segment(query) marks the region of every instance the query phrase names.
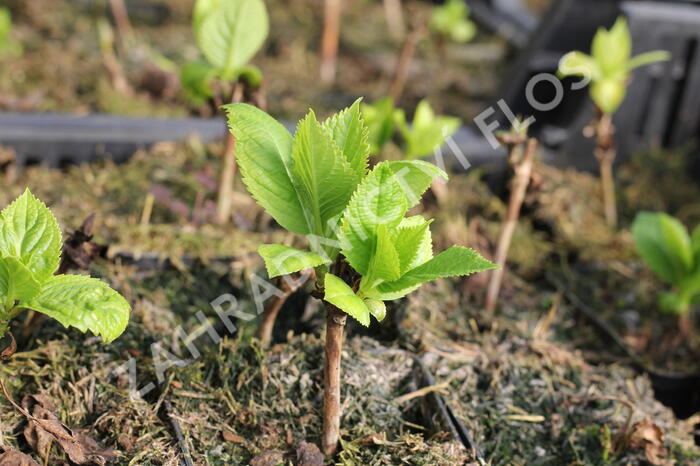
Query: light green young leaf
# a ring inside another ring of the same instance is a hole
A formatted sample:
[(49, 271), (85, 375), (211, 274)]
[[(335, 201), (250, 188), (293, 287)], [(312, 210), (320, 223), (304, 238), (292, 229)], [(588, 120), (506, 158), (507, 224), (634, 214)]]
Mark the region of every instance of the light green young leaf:
[(105, 343), (111, 342), (123, 333), (128, 323), (130, 311), (130, 307), (126, 300), (106, 283), (94, 278), (76, 275), (58, 275), (51, 278), (43, 284), (41, 290), (38, 295), (26, 303), (21, 303), (26, 307), (42, 313), (60, 322), (65, 327), (73, 326), (83, 332), (89, 330), (96, 335), (100, 335)]
[(245, 185), (255, 200), (283, 227), (291, 232), (303, 235), (312, 233), (312, 223), (307, 217), (292, 174), (292, 137), (287, 129), (266, 113), (252, 106), (245, 104), (232, 104), (224, 107), (227, 114), (229, 127), (236, 140), (237, 162), (240, 168)]
[(239, 70), (256, 54), (263, 44), (268, 34), (269, 26), (267, 11), (262, 0), (235, 0), (237, 1), (206, 2), (206, 7), (200, 7), (199, 12), (195, 14), (195, 33), (199, 47), (208, 61), (218, 69), (222, 78), (228, 80), (235, 79)]
[(605, 78), (598, 81), (594, 81), (591, 87), (591, 97), (600, 110), (606, 114), (611, 115), (615, 113), (625, 99), (627, 90), (626, 77), (624, 76), (621, 78)]
[(399, 129), (406, 143), (405, 157), (408, 159), (414, 159), (428, 156), (433, 154), (435, 150), (441, 147), (447, 139), (458, 129), (461, 124), (461, 120), (455, 117), (441, 116), (436, 116), (432, 108), (426, 99), (418, 104), (414, 117), (412, 125), (410, 128), (403, 117), (398, 120)]
[(217, 12), (224, 0), (196, 0), (193, 9), (193, 28), (195, 31), (199, 30), (203, 21), (211, 14)]
[(50, 210), (27, 189), (22, 195), (0, 213), (0, 255), (14, 257), (24, 264), (32, 273), (37, 281), (43, 282), (55, 273), (59, 265), (62, 245), (61, 232), (58, 223)]
[(594, 81), (600, 79), (601, 75), (601, 71), (599, 65), (591, 56), (579, 51), (572, 51), (563, 56), (560, 60), (559, 64), (558, 73), (560, 77), (573, 76), (580, 76), (589, 78)]
[(393, 281), (398, 279), (401, 275), (401, 262), (397, 250), (394, 245), (395, 235), (386, 225), (382, 224), (377, 227), (376, 234), (376, 244), (374, 253), (370, 262), (367, 275), (363, 277), (363, 281), (370, 284), (369, 287), (374, 287), (374, 283), (378, 281)]
[(361, 109), (363, 117), (369, 133), (369, 141), (372, 155), (379, 155), (382, 149), (393, 136), (395, 127), (395, 112), (394, 103), (390, 96), (371, 104), (362, 104)]
[(368, 130), (364, 123), (360, 108), (361, 99), (358, 99), (352, 106), (336, 114), (324, 122), (323, 124), (330, 132), (333, 139), (350, 165), (353, 171), (360, 176), (364, 176), (367, 172), (370, 147), (368, 140)]
[(363, 276), (368, 274), (371, 259), (376, 249), (377, 228), (381, 223), (391, 228), (399, 225), (407, 210), (407, 203), (406, 196), (393, 171), (385, 161), (376, 166), (358, 186), (347, 207), (341, 223), (339, 238), (343, 254), (354, 269)]
[(691, 243), (693, 251), (694, 261), (694, 268), (696, 273), (700, 273), (700, 224), (694, 230), (692, 236)]
[(201, 104), (214, 95), (214, 92), (211, 86), (213, 80), (216, 74), (216, 69), (207, 63), (203, 62), (190, 62), (183, 66), (180, 71), (180, 80), (184, 93), (189, 100), (197, 104)]
[(603, 28), (599, 29), (594, 38), (592, 46), (592, 55), (605, 77), (618, 77), (626, 75), (627, 71), (627, 65), (630, 59), (632, 48), (631, 35), (625, 18), (621, 16), (610, 30)]
[(347, 205), (362, 175), (360, 172), (354, 170), (333, 140), (328, 130), (317, 121), (313, 112), (310, 112), (305, 119), (300, 122), (294, 139), (292, 154), (293, 166), (292, 170), (294, 178), (298, 180), (302, 188), (299, 192), (313, 224), (312, 230), (314, 234), (325, 237), (329, 227), (329, 221), (339, 216)]
[(384, 320), (386, 316), (386, 305), (383, 301), (379, 300), (369, 299), (365, 299), (364, 302), (368, 309), (371, 315), (372, 315), (380, 322)]
[(409, 271), (398, 280), (380, 284), (377, 288), (382, 295), (384, 300), (397, 299), (414, 290), (416, 286), (440, 278), (455, 276), (463, 276), (494, 269), (498, 267), (470, 249), (459, 246), (453, 246), (421, 265)]
[(352, 289), (341, 279), (331, 274), (326, 274), (324, 283), (325, 293), (324, 299), (331, 304), (340, 309), (355, 319), (361, 324), (367, 327), (370, 323), (370, 311), (364, 301), (354, 293)]
[(460, 43), (465, 43), (471, 40), (476, 34), (476, 25), (468, 19), (469, 15), (469, 9), (466, 3), (461, 0), (448, 0), (444, 5), (434, 7), (431, 14), (430, 25), (431, 30), (444, 36), (448, 37), (455, 42)]
[(400, 269), (401, 275), (414, 268), (428, 261), (433, 257), (432, 246), (432, 239), (429, 227), (430, 223), (421, 216), (415, 216), (404, 219), (398, 227), (395, 242), (394, 244), (400, 258)]
[(4, 309), (13, 307), (16, 301), (24, 301), (32, 299), (39, 291), (41, 285), (37, 282), (29, 269), (17, 259), (12, 257), (0, 257), (0, 312)]
[(653, 51), (651, 52), (643, 53), (632, 58), (628, 63), (628, 70), (633, 70), (640, 67), (659, 62), (668, 61), (672, 58), (671, 54), (667, 51)]
[(686, 228), (676, 219), (664, 213), (655, 213), (643, 212), (637, 215), (632, 227), (632, 232), (638, 252), (646, 264), (663, 280), (673, 285), (678, 285), (689, 273), (693, 263), (691, 241)]
[(440, 177), (446, 180), (448, 179), (447, 174), (434, 164), (425, 161), (415, 160), (405, 160), (401, 161), (394, 161), (384, 162), (389, 169), (395, 174), (396, 179), (401, 186), (406, 196), (407, 202), (407, 207), (410, 209), (419, 203), (423, 195), (431, 185), (433, 181)]
[(319, 266), (328, 262), (319, 255), (308, 251), (303, 251), (287, 246), (277, 244), (261, 245), (258, 251), (262, 258), (264, 259), (269, 278), (290, 274)]

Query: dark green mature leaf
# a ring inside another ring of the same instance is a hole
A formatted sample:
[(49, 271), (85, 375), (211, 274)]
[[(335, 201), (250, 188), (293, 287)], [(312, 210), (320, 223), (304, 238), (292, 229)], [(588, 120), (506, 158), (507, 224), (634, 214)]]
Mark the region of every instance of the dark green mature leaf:
[(0, 309), (13, 307), (16, 301), (24, 301), (32, 299), (39, 292), (40, 286), (30, 270), (16, 258), (8, 257), (0, 258)]
[(329, 131), (316, 120), (314, 113), (310, 112), (305, 119), (300, 122), (294, 140), (291, 157), (293, 161), (292, 170), (293, 175), (303, 189), (299, 190), (303, 203), (313, 223), (312, 233), (324, 237), (329, 229), (329, 221), (339, 216), (347, 205), (362, 175), (361, 171), (354, 170), (332, 138)]
[(336, 114), (324, 122), (324, 126), (329, 129), (332, 137), (336, 144), (344, 155), (354, 172), (360, 177), (365, 175), (367, 171), (370, 151), (370, 146), (368, 140), (368, 130), (364, 123), (360, 108), (361, 99), (358, 99), (352, 106)]
[(266, 113), (252, 106), (245, 104), (232, 104), (224, 107), (227, 114), (230, 130), (236, 138), (237, 161), (243, 177), (243, 181), (255, 200), (284, 228), (293, 233), (305, 235), (313, 232), (313, 220), (307, 217), (307, 213), (303, 206), (299, 192), (300, 187), (295, 183), (292, 171), (292, 137), (287, 129)]
[(269, 25), (267, 11), (262, 0), (213, 1), (209, 0), (199, 0), (204, 1), (203, 5), (195, 10), (194, 25), (197, 42), (202, 52), (209, 62), (218, 69), (222, 78), (229, 80), (235, 79), (239, 70), (258, 52), (268, 35)]
[(259, 254), (264, 259), (269, 278), (273, 278), (278, 276), (290, 274), (319, 266), (328, 262), (319, 255), (308, 251), (303, 251), (287, 246), (276, 244), (262, 245), (258, 250)]
[(55, 218), (46, 205), (35, 197), (28, 189), (22, 195), (0, 213), (0, 255), (14, 257), (24, 264), (32, 273), (37, 281), (43, 282), (55, 273), (59, 265), (62, 245), (60, 228)]
[(663, 213), (654, 213), (644, 212), (637, 215), (632, 227), (632, 232), (638, 252), (647, 265), (663, 280), (673, 285), (678, 285), (689, 273), (693, 264), (691, 241), (686, 229), (678, 220)]
[(123, 333), (128, 323), (130, 311), (130, 307), (126, 300), (104, 282), (94, 278), (76, 275), (57, 275), (44, 282), (38, 295), (23, 305), (55, 319), (66, 327), (72, 326), (83, 332), (89, 330), (96, 335), (100, 335), (105, 343), (111, 342)]
[(355, 319), (361, 324), (368, 327), (370, 323), (370, 311), (364, 301), (354, 293), (354, 291), (341, 279), (331, 274), (326, 274), (324, 283), (325, 293), (324, 299), (328, 302), (340, 309)]
[(383, 300), (397, 299), (409, 293), (421, 284), (441, 278), (456, 276), (464, 276), (479, 272), (495, 269), (497, 266), (482, 257), (473, 250), (459, 246), (453, 246), (430, 260), (411, 270), (394, 282), (386, 282), (379, 285), (378, 290), (382, 295)]
[(406, 196), (393, 171), (386, 162), (382, 162), (360, 183), (348, 205), (342, 221), (339, 236), (342, 252), (352, 267), (363, 276), (368, 273), (371, 260), (376, 248), (377, 227), (382, 224), (391, 228), (399, 225), (407, 210), (407, 203)]

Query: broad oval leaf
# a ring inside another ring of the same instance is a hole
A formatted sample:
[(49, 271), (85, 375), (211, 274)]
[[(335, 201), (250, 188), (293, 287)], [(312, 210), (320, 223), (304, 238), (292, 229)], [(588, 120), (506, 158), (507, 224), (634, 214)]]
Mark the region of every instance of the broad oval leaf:
[(624, 79), (610, 78), (606, 78), (593, 83), (591, 87), (591, 97), (600, 110), (609, 115), (611, 115), (615, 113), (624, 100), (627, 92), (626, 82)]
[(40, 289), (40, 285), (34, 277), (31, 271), (17, 259), (12, 257), (0, 257), (0, 296), (5, 301), (0, 303), (0, 309), (4, 306), (8, 308), (13, 306), (16, 301), (27, 301), (36, 296)]
[(324, 284), (325, 291), (324, 300), (340, 309), (355, 319), (364, 326), (369, 326), (370, 322), (370, 311), (364, 301), (354, 293), (351, 287), (346, 284), (343, 280), (332, 274), (326, 274)]
[(211, 86), (213, 78), (214, 78), (217, 70), (207, 63), (198, 61), (188, 63), (181, 68), (180, 73), (180, 81), (184, 92), (187, 98), (196, 104), (201, 104), (214, 95), (214, 92)]
[(456, 276), (464, 276), (483, 271), (492, 270), (498, 267), (472, 250), (461, 246), (453, 246), (430, 260), (408, 272), (397, 281), (381, 283), (377, 288), (383, 300), (399, 299), (414, 290), (421, 284), (441, 278)]
[(693, 265), (693, 259), (691, 245), (691, 240), (684, 225), (674, 218), (664, 213), (657, 213), (643, 212), (637, 215), (632, 227), (632, 232), (638, 253), (647, 265), (653, 271), (664, 281), (670, 284), (678, 286), (690, 272)]
[(311, 252), (298, 250), (294, 248), (278, 244), (262, 245), (258, 251), (264, 260), (268, 274), (270, 278), (289, 274), (319, 266), (328, 262), (319, 255)]
[(246, 104), (232, 104), (224, 107), (227, 114), (229, 127), (236, 140), (237, 161), (245, 184), (253, 197), (281, 226), (291, 232), (303, 235), (312, 233), (312, 226), (308, 220), (292, 174), (292, 137), (285, 127), (263, 111)]
[(32, 273), (37, 281), (42, 282), (52, 276), (58, 268), (60, 261), (62, 243), (60, 228), (54, 216), (45, 204), (39, 200), (27, 189), (22, 195), (0, 213), (0, 255), (14, 257), (24, 264)]
[(73, 326), (83, 332), (90, 331), (96, 335), (100, 335), (105, 343), (111, 342), (123, 333), (128, 323), (130, 311), (130, 307), (126, 300), (106, 283), (94, 278), (76, 275), (58, 275), (51, 278), (43, 284), (38, 295), (26, 303), (26, 307), (42, 313), (58, 321), (65, 327)]
[(386, 316), (386, 305), (383, 301), (379, 300), (369, 299), (365, 299), (364, 301), (371, 315), (372, 315), (380, 322), (384, 320)]
[(269, 26), (268, 13), (262, 0), (229, 0), (220, 2), (214, 2), (208, 1), (206, 7), (201, 7), (199, 11), (195, 16), (195, 33), (199, 47), (204, 55), (210, 63), (219, 69), (222, 78), (230, 80), (235, 78), (239, 69), (245, 65), (259, 50), (267, 37)]

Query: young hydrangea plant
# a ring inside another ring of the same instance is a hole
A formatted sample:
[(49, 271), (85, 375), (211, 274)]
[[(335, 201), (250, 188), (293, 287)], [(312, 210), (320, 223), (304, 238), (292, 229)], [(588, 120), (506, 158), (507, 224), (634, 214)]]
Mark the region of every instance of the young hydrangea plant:
[(62, 240), (59, 225), (50, 210), (27, 189), (22, 195), (0, 213), (0, 338), (9, 331), (9, 321), (25, 310), (35, 310), (56, 320), (66, 327), (75, 327), (83, 332), (90, 331), (102, 337), (105, 343), (111, 342), (123, 333), (129, 320), (130, 306), (122, 296), (101, 280), (81, 275), (56, 275), (61, 259)]
[(559, 75), (563, 77), (570, 76), (581, 76), (585, 79), (577, 85), (582, 86), (590, 83), (590, 95), (598, 111), (596, 120), (589, 126), (596, 140), (595, 156), (599, 163), (606, 220), (611, 227), (617, 226), (617, 211), (613, 167), (616, 156), (614, 129), (612, 117), (624, 100), (631, 77), (631, 72), (636, 68), (656, 62), (669, 60), (670, 54), (664, 51), (654, 51), (632, 57), (632, 38), (625, 18), (621, 16), (610, 30), (600, 28), (593, 39), (591, 56), (579, 51), (572, 51), (561, 58), (559, 65)]
[(696, 227), (692, 235), (680, 221), (664, 213), (643, 212), (637, 215), (632, 228), (635, 244), (639, 254), (652, 271), (663, 281), (672, 286), (675, 291), (662, 293), (659, 297), (659, 305), (662, 310), (682, 317), (687, 316), (693, 304), (700, 304), (700, 226)]
[(469, 18), (470, 11), (466, 2), (462, 0), (449, 0), (442, 5), (435, 7), (432, 12), (429, 25), (432, 31), (437, 34), (448, 38), (457, 43), (466, 43), (472, 40), (476, 34), (477, 30), (476, 26)]
[(423, 158), (432, 155), (436, 149), (440, 148), (448, 138), (454, 134), (461, 125), (461, 120), (456, 117), (440, 115), (436, 115), (429, 102), (425, 99), (418, 103), (411, 126), (407, 123), (404, 112), (400, 110), (396, 116), (396, 123), (405, 143), (404, 158), (409, 159)]
[(414, 160), (382, 162), (369, 171), (368, 156), (371, 151), (358, 100), (354, 105), (321, 123), (311, 111), (299, 124), (294, 137), (275, 119), (254, 107), (243, 104), (226, 105), (230, 129), (237, 139), (240, 166), (244, 182), (254, 198), (283, 228), (307, 238), (311, 249), (305, 251), (281, 245), (264, 245), (259, 251), (264, 260), (270, 277), (294, 273), (309, 268), (315, 268), (317, 290), (326, 302), (327, 314), (324, 398), (323, 451), (330, 456), (336, 451), (339, 436), (340, 410), (340, 359), (343, 331), (347, 314), (367, 327), (372, 317), (380, 321), (387, 315), (384, 301), (398, 299), (417, 289), (421, 284), (440, 278), (466, 275), (492, 269), (494, 265), (470, 249), (454, 246), (434, 256), (429, 221), (420, 216), (406, 217), (408, 210), (416, 205), (433, 180), (447, 175), (431, 163)]

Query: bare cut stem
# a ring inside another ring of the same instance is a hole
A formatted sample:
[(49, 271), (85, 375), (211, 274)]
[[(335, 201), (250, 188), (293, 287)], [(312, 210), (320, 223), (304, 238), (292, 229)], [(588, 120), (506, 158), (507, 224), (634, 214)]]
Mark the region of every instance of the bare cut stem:
[(399, 41), (403, 39), (405, 35), (405, 25), (402, 8), (401, 0), (383, 0), (384, 8), (390, 35), (394, 40)]
[[(235, 138), (231, 132), (227, 130), (222, 161), (222, 168), (218, 190), (216, 219), (218, 224), (222, 225), (228, 223), (231, 217), (233, 202), (233, 187), (236, 171), (235, 146)], [(234, 104), (243, 100), (243, 85), (237, 82), (234, 87), (233, 95), (231, 100)]]
[(417, 25), (411, 29), (405, 39), (401, 49), (395, 73), (388, 93), (395, 102), (399, 101), (404, 90), (405, 86), (415, 55), (419, 41), (427, 31), (427, 25), (425, 21), (419, 20)]
[(595, 126), (596, 130), (596, 144), (595, 155), (598, 161), (600, 172), (605, 216), (607, 224), (614, 229), (617, 225), (617, 215), (616, 198), (614, 176), (613, 172), (614, 162), (616, 158), (616, 149), (614, 141), (614, 127), (611, 116), (601, 112), (600, 116)]
[(324, 21), (324, 28), (322, 38), (321, 61), (320, 76), (323, 83), (330, 84), (334, 82), (336, 74), (341, 21), (341, 13), (342, 7), (341, 0), (325, 0)]
[(341, 382), (341, 358), (344, 328), (346, 324), (347, 314), (334, 306), (326, 303), (327, 313), (326, 341), (325, 354), (326, 359), (324, 377), (324, 406), (323, 417), (322, 450), (325, 455), (332, 456), (336, 453), (340, 432), (341, 398), (340, 392)]
[(521, 144), (513, 146), (511, 154), (511, 160), (516, 160), (515, 173), (507, 212), (507, 216), (500, 233), (496, 254), (495, 261), (499, 268), (492, 272), (487, 294), (486, 309), (488, 313), (493, 313), (498, 299), (505, 271), (507, 257), (514, 232), (517, 226), (518, 220), (527, 189), (530, 182), (534, 163), (534, 157), (538, 144), (536, 138), (530, 138), (527, 142), (526, 148), (521, 158), (522, 149)]

